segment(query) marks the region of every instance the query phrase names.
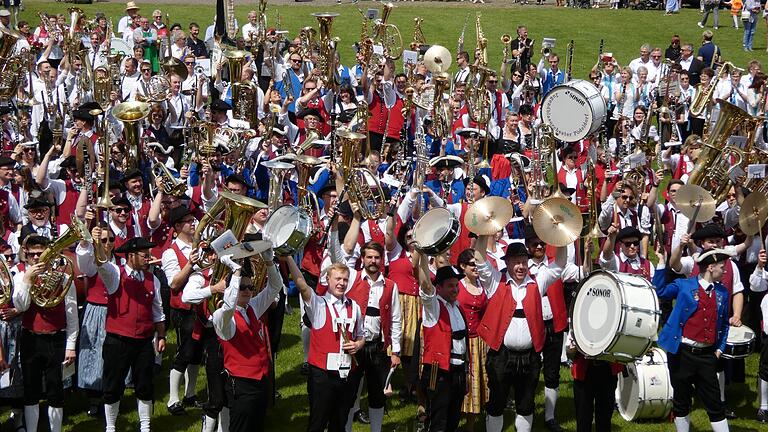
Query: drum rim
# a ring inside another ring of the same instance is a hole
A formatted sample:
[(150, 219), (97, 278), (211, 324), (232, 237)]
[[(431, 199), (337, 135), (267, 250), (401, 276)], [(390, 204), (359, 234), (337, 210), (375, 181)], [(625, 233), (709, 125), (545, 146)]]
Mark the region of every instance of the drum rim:
[[(622, 318), (626, 313), (620, 301), (618, 308), (619, 312), (616, 322), (612, 326), (613, 332), (613, 338), (601, 350), (601, 352), (595, 355), (585, 352), (580, 345), (576, 336), (580, 332), (574, 331), (574, 341), (576, 344), (578, 349), (585, 355), (594, 358), (598, 358), (607, 353), (608, 350), (616, 344), (621, 326)], [(573, 322), (576, 323), (575, 311), (577, 303), (579, 299), (578, 293), (580, 293), (587, 282), (593, 277), (601, 275), (606, 275), (615, 282), (617, 287), (621, 290), (621, 284), (618, 283), (618, 280), (613, 273), (605, 270), (600, 269), (594, 271), (585, 279), (581, 282), (575, 299), (573, 304), (574, 312), (572, 315)], [(624, 293), (622, 288), (621, 294), (623, 298)]]
[[(423, 214), (416, 222), (413, 228), (414, 240), (416, 240), (418, 250), (433, 256), (443, 253), (453, 245), (460, 235), (461, 231), (461, 225), (459, 219), (449, 209), (442, 207), (436, 207)], [(426, 223), (426, 217), (431, 213), (435, 214), (442, 213), (446, 213), (449, 217), (445, 219), (451, 221), (451, 225), (440, 239), (430, 245), (422, 246), (419, 242), (417, 234), (417, 228), (421, 226), (426, 226), (420, 222)], [(443, 248), (441, 244), (450, 239), (452, 232), (455, 238), (449, 246)]]

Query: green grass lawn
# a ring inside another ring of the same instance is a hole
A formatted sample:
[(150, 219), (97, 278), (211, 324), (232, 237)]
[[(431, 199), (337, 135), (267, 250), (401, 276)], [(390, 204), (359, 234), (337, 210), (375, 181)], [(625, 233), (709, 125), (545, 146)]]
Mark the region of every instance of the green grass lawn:
[[(605, 52), (612, 52), (623, 65), (636, 56), (640, 45), (645, 42), (665, 48), (673, 32), (680, 34), (683, 40), (699, 45), (701, 30), (696, 25), (699, 10), (685, 9), (678, 16), (666, 17), (657, 11), (582, 10), (524, 7), (497, 8), (492, 5), (477, 7), (461, 4), (436, 2), (400, 5), (393, 11), (391, 22), (399, 26), (406, 46), (411, 40), (414, 15), (425, 18), (423, 29), (428, 43), (444, 45), (454, 53), (458, 35), (467, 13), (482, 10), (483, 30), (489, 41), (488, 51), (491, 65), (497, 66), (501, 58), (500, 34), (508, 33), (514, 36), (517, 24), (528, 24), (530, 36), (536, 39), (537, 50), (543, 36), (558, 38), (558, 51), (562, 51), (569, 38), (575, 41), (574, 77), (583, 77), (596, 60), (600, 38), (605, 38)], [(302, 358), (297, 314), (286, 317), (277, 365), (277, 385), (282, 397), (268, 414), (268, 430), (305, 431), (308, 416), (305, 378), (298, 373)], [(333, 34), (341, 38), (339, 50), (348, 65), (353, 57), (351, 45), (360, 38), (360, 17), (355, 7), (350, 5), (321, 7), (310, 5), (286, 5), (279, 9), (284, 28), (294, 35), (300, 27), (317, 23), (310, 13), (326, 10), (342, 13), (334, 22)], [(156, 431), (199, 431), (201, 410), (191, 409), (185, 417), (171, 417), (164, 408), (167, 399), (169, 358), (175, 352), (175, 346), (170, 344), (162, 372), (156, 381), (156, 410), (152, 425)], [(731, 423), (733, 430), (762, 430), (753, 419), (756, 409), (756, 384), (757, 356), (753, 355), (747, 362), (748, 384), (732, 385), (729, 389), (730, 404), (742, 418)], [(91, 432), (103, 430), (102, 421), (88, 418), (84, 413), (88, 402), (78, 393), (69, 396), (65, 410), (65, 431)], [(741, 50), (741, 32), (728, 27), (729, 14), (723, 10), (721, 25), (715, 40), (726, 59), (743, 66), (752, 57)], [(191, 21), (196, 21), (204, 28), (208, 25), (214, 12), (212, 0), (210, 6), (172, 4), (160, 8), (171, 13), (171, 22), (180, 22), (184, 28)], [(411, 431), (416, 407), (391, 400), (385, 419), (385, 431)], [(562, 369), (561, 397), (558, 403), (558, 418), (567, 431), (575, 429), (570, 370)], [(674, 427), (666, 422), (643, 422), (627, 423), (616, 414), (614, 418), (614, 430), (631, 431), (670, 431)], [(21, 18), (38, 25), (37, 11), (64, 12), (72, 4), (28, 1)], [(135, 403), (129, 392), (123, 402), (118, 431), (138, 431)], [(96, 11), (102, 11), (113, 17), (115, 27), (124, 7), (123, 2), (80, 5), (91, 18)], [(695, 430), (707, 430), (709, 426), (705, 411), (698, 404), (692, 417)], [(761, 23), (757, 31), (754, 58), (762, 59), (765, 47), (765, 25)], [(543, 383), (540, 383), (534, 429), (543, 430)], [(471, 51), (475, 43), (473, 16), (467, 28), (465, 47)], [(256, 3), (236, 7), (239, 20), (244, 24), (246, 14)], [(200, 397), (205, 399), (205, 380), (203, 370), (198, 384)], [(268, 13), (270, 21), (274, 22), (276, 9), (270, 6)], [(360, 8), (374, 7), (375, 2), (360, 2)], [(513, 417), (508, 416), (506, 430), (512, 430)], [(148, 13), (153, 7), (143, 4), (143, 12)], [(477, 430), (484, 430), (484, 421), (479, 421)], [(355, 431), (367, 430), (356, 424)], [(176, 336), (171, 334), (168, 342), (173, 342)], [(12, 430), (7, 423), (2, 430)]]

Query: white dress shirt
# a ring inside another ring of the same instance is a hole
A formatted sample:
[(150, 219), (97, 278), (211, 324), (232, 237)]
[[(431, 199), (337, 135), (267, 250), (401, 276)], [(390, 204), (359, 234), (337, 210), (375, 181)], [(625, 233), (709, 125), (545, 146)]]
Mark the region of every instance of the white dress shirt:
[(265, 289), (264, 289), (251, 299), (245, 308), (236, 305), (240, 286), (241, 277), (233, 275), (230, 280), (229, 284), (224, 293), (222, 306), (214, 312), (211, 319), (217, 335), (224, 340), (228, 340), (235, 336), (236, 328), (234, 313), (240, 313), (246, 322), (250, 324), (250, 320), (247, 314), (247, 308), (252, 308), (256, 317), (259, 318), (265, 313), (272, 303), (279, 292), (283, 287), (281, 275), (274, 265), (268, 265), (268, 283)]
[[(66, 319), (66, 350), (75, 350), (77, 342), (79, 323), (78, 319), (77, 302), (74, 281), (69, 280), (69, 288), (64, 299), (64, 303)], [(29, 292), (30, 286), (24, 279), (25, 272), (18, 272), (13, 277), (14, 289), (12, 294), (13, 304), (19, 312), (24, 312), (28, 310), (31, 305), (32, 300)]]
[[(401, 308), (399, 298), (398, 289), (395, 283), (391, 301), (391, 313), (392, 317), (391, 328), (391, 334), (392, 352), (396, 353), (400, 353), (400, 341), (402, 333), (402, 327)], [(384, 290), (385, 280), (383, 274), (379, 273), (377, 278), (374, 280), (363, 271), (362, 279), (368, 282), (370, 289), (367, 307), (371, 307), (379, 309), (380, 300)], [(381, 330), (381, 316), (370, 316), (366, 315), (364, 322), (364, 332), (366, 342), (374, 341), (378, 336), (378, 340), (383, 341), (384, 337)], [(380, 314), (384, 312), (380, 311)]]
[[(105, 285), (108, 295), (113, 295), (116, 293), (120, 283), (120, 271), (117, 265), (112, 262), (108, 262), (98, 268), (98, 273)], [(154, 323), (159, 323), (165, 320), (162, 303), (162, 299), (160, 291), (160, 281), (152, 274), (154, 289), (154, 295), (152, 307), (152, 317)], [(135, 272), (138, 276), (137, 280), (144, 281), (144, 272), (132, 269), (128, 264), (124, 264), (125, 272), (130, 278)], [(150, 275), (152, 273), (148, 271)]]

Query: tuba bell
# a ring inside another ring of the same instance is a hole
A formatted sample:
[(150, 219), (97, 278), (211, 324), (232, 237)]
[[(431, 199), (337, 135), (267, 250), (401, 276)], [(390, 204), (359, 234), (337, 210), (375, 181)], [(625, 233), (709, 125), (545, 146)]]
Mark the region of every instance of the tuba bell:
[(320, 38), (319, 43), (320, 50), (319, 55), (318, 68), (321, 76), (327, 88), (336, 88), (340, 83), (340, 79), (338, 75), (336, 60), (336, 47), (337, 39), (331, 38), (331, 33), (333, 18), (340, 15), (337, 13), (314, 13), (312, 14), (318, 21)]
[(112, 113), (115, 118), (123, 123), (126, 146), (126, 157), (124, 164), (126, 169), (138, 168), (139, 153), (140, 122), (148, 116), (150, 109), (150, 105), (144, 102), (135, 102), (123, 102), (114, 106)]
[(0, 31), (2, 35), (2, 39), (0, 39), (0, 103), (5, 104), (11, 99), (16, 96), (17, 90), (20, 85), (23, 78), (23, 72), (26, 68), (27, 64), (24, 60), (25, 55), (13, 55), (13, 51), (17, 41), (23, 36), (19, 32), (2, 27)]
[(60, 304), (66, 296), (70, 286), (74, 279), (74, 267), (72, 261), (61, 253), (77, 241), (84, 241), (91, 242), (91, 236), (85, 224), (73, 214), (71, 218), (71, 224), (67, 230), (45, 249), (39, 258), (38, 263), (46, 264), (46, 269), (38, 275), (34, 283), (30, 286), (29, 293), (32, 300), (39, 308), (53, 308)]

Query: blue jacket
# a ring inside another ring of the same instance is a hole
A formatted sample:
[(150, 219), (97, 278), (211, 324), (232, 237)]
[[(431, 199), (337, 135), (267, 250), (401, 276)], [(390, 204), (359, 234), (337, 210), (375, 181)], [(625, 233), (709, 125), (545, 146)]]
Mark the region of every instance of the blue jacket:
[[(658, 344), (661, 348), (670, 353), (677, 353), (681, 341), (684, 325), (698, 307), (697, 293), (699, 288), (698, 276), (684, 279), (678, 279), (666, 284), (666, 269), (655, 271), (653, 283), (659, 298), (676, 299), (674, 307), (668, 319), (659, 336)], [(716, 326), (717, 336), (715, 347), (722, 352), (725, 348), (729, 329), (728, 314), (730, 302), (727, 289), (720, 283), (715, 283), (715, 292), (717, 304), (717, 321)]]

